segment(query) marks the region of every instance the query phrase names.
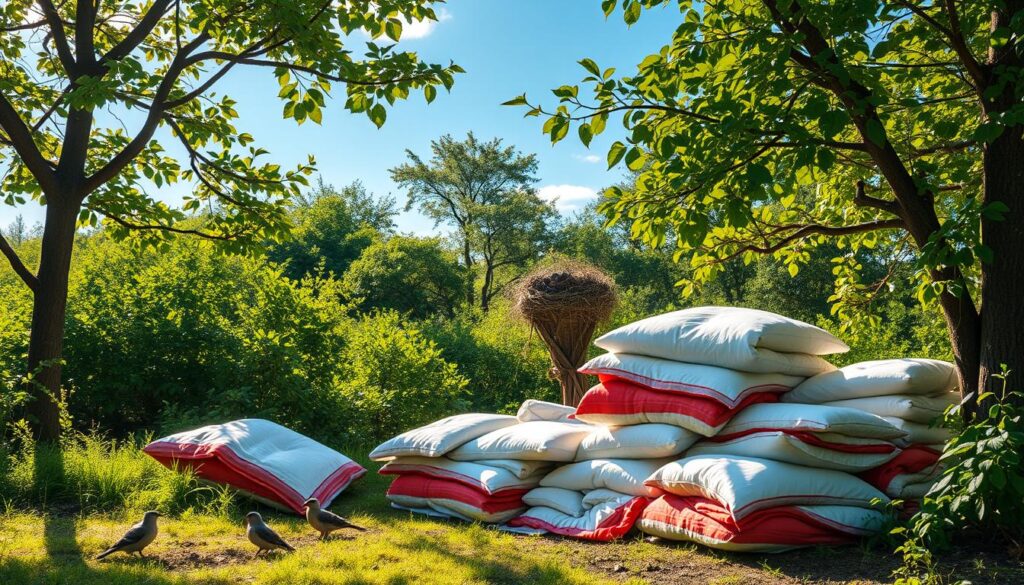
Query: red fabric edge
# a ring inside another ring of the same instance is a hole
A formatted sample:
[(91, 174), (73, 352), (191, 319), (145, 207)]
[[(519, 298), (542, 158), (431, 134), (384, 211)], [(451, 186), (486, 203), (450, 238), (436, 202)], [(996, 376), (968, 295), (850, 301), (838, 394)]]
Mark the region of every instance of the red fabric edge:
[(386, 494), (429, 499), (445, 499), (457, 501), (474, 507), (488, 513), (494, 513), (523, 508), (522, 496), (530, 490), (525, 489), (515, 490), (505, 490), (498, 496), (488, 494), (459, 482), (431, 477), (419, 474), (406, 474), (397, 476), (390, 486)]
[(886, 441), (879, 439), (877, 444), (869, 445), (855, 445), (831, 442), (821, 438), (818, 434), (814, 432), (780, 428), (756, 428), (724, 435), (720, 434), (706, 439), (711, 442), (720, 443), (755, 434), (781, 432), (808, 444), (839, 452), (869, 454), (888, 454), (898, 450), (896, 446)]
[[(209, 460), (216, 460), (262, 489), (257, 491), (256, 495), (277, 501), (298, 514), (302, 514), (305, 498), (270, 472), (240, 457), (228, 446), (223, 444), (213, 445), (156, 441), (146, 446), (143, 451), (171, 470), (175, 464), (184, 464), (191, 468), (199, 478), (208, 479), (204, 474), (202, 465), (194, 465)], [(333, 492), (332, 499), (352, 481), (365, 473), (365, 469), (351, 461), (334, 471), (313, 493), (320, 491), (325, 497), (324, 501), (330, 501), (326, 498), (337, 484), (342, 486)], [(219, 479), (218, 483), (234, 484)]]
[(587, 530), (556, 526), (539, 519), (525, 516), (519, 516), (509, 521), (507, 525), (515, 527), (527, 527), (545, 530), (552, 533), (586, 540), (609, 541), (620, 538), (629, 532), (650, 502), (646, 497), (636, 497), (620, 507), (593, 530)]
[(863, 472), (857, 475), (868, 483), (884, 492), (895, 477), (907, 473), (918, 473), (936, 464), (940, 458), (941, 454), (934, 450), (921, 445), (912, 445), (903, 449), (901, 453), (888, 462), (875, 468)]
[[(657, 412), (691, 417), (711, 427), (716, 427), (728, 421), (739, 411), (753, 404), (777, 401), (778, 395), (773, 392), (763, 392), (747, 395), (733, 407), (727, 406), (718, 401), (702, 395), (692, 395), (674, 392), (665, 392), (639, 385), (626, 380), (613, 379), (595, 386), (586, 393), (580, 403), (574, 416), (590, 414), (615, 415), (628, 415)], [(611, 394), (627, 395), (627, 399), (621, 402), (611, 400)], [(631, 408), (630, 403), (645, 402), (643, 409)]]
[(486, 494), (499, 496), (511, 490), (518, 490), (527, 489), (527, 486), (519, 487), (512, 487), (491, 491), (481, 481), (476, 478), (450, 470), (433, 467), (427, 465), (411, 464), (389, 464), (377, 471), (381, 475), (392, 475), (397, 476), (413, 474), (426, 476), (437, 479), (455, 481), (476, 489)]
[(716, 389), (700, 385), (656, 379), (618, 368), (610, 368), (590, 369), (580, 368), (579, 373), (597, 376), (602, 383), (612, 380), (622, 380), (646, 386), (652, 390), (665, 392), (666, 391), (707, 397), (710, 393), (711, 398), (728, 407), (736, 407), (747, 394), (759, 392), (782, 393), (789, 391), (792, 387), (779, 384), (765, 384), (748, 387), (740, 391), (734, 399)]

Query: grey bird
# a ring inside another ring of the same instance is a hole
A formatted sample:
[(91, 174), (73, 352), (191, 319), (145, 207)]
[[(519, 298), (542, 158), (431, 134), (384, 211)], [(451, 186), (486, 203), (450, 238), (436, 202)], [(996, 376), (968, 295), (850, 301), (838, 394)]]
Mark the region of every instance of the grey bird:
[(325, 540), (331, 532), (345, 528), (350, 528), (361, 531), (365, 531), (366, 529), (353, 524), (344, 518), (333, 513), (328, 510), (321, 510), (319, 500), (315, 498), (310, 498), (303, 503), (306, 510), (306, 518), (309, 524), (321, 534), (320, 540)]
[(161, 515), (158, 511), (147, 511), (141, 521), (130, 528), (119, 541), (96, 557), (96, 560), (100, 560), (116, 552), (124, 552), (130, 555), (137, 552), (143, 558), (143, 549), (154, 541), (158, 533), (157, 520)]
[(261, 552), (279, 549), (290, 551), (296, 550), (285, 541), (272, 529), (264, 522), (261, 516), (258, 512), (253, 511), (248, 513), (245, 518), (247, 525), (247, 537), (258, 549), (255, 556), (258, 556)]

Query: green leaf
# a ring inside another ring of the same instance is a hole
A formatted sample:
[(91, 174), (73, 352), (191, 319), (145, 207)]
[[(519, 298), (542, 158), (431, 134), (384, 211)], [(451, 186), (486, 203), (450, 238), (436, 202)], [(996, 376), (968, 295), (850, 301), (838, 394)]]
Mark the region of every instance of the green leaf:
[(517, 106), (528, 105), (526, 94), (522, 94), (512, 99), (502, 103), (501, 105), (506, 106)]
[(581, 141), (585, 146), (589, 147), (591, 141), (593, 136), (592, 130), (590, 124), (584, 123), (579, 126), (578, 131), (579, 137)]
[(628, 168), (633, 171), (637, 171), (644, 167), (645, 162), (645, 158), (640, 150), (636, 147), (632, 147), (627, 152), (625, 156), (625, 161)]
[(385, 25), (385, 34), (394, 41), (399, 41), (403, 30), (403, 25), (400, 20), (392, 18), (387, 21)]
[(1003, 125), (991, 122), (987, 122), (979, 125), (975, 130), (973, 134), (973, 139), (980, 142), (991, 142), (1000, 136), (1004, 129)]
[(877, 119), (872, 118), (868, 120), (866, 127), (866, 133), (869, 140), (879, 147), (884, 147), (887, 141), (885, 129)]
[(435, 86), (431, 85), (426, 85), (424, 88), (424, 96), (428, 104), (433, 102), (437, 95), (437, 91)]
[(369, 110), (368, 114), (371, 121), (379, 128), (383, 126), (386, 120), (387, 116), (386, 108), (381, 104), (377, 103)]
[(596, 62), (589, 58), (585, 58), (581, 60), (580, 59), (579, 64), (591, 74), (597, 77), (601, 77), (601, 71), (599, 67)]
[(615, 9), (617, 5), (617, 0), (602, 0), (601, 6), (605, 16), (609, 16)]
[(616, 141), (611, 146), (608, 153), (607, 160), (609, 169), (617, 165), (623, 158), (626, 152), (626, 147), (623, 143)]

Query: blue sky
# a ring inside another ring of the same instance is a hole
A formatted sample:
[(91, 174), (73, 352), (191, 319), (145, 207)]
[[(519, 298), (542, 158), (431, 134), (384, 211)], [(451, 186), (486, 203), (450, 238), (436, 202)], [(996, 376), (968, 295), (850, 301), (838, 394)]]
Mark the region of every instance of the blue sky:
[[(605, 20), (598, 0), (453, 0), (437, 7), (441, 20), (431, 26), (408, 26), (400, 46), (418, 53), (423, 60), (445, 63), (451, 59), (466, 69), (449, 95), (442, 91), (430, 106), (418, 94), (390, 109), (386, 126), (378, 130), (365, 116), (348, 114), (339, 103), (329, 104), (321, 127), (310, 123), (300, 126), (281, 118), (282, 103), (276, 98), (278, 85), (268, 69), (236, 69), (217, 86), (216, 92), (230, 94), (238, 101), (239, 129), (254, 134), (258, 144), (270, 150), (274, 161), (291, 167), (313, 153), (323, 179), (338, 186), (359, 179), (376, 195), (392, 195), (404, 206), (406, 195), (389, 180), (388, 169), (404, 161), (406, 147), (426, 157), (430, 141), (446, 133), (461, 137), (471, 130), (480, 138), (498, 137), (539, 158), (539, 187), (544, 198), (560, 197), (559, 207), (567, 214), (584, 204), (596, 191), (620, 179), (621, 170), (606, 171), (605, 156), (608, 144), (617, 137), (622, 125), (610, 122), (608, 131), (587, 149), (573, 136), (553, 147), (540, 130), (538, 118), (523, 118), (523, 108), (500, 107), (500, 103), (523, 92), (550, 105), (556, 102), (549, 89), (565, 83), (574, 83), (586, 75), (576, 62), (585, 56), (595, 59), (601, 67), (615, 66), (621, 74), (633, 72), (637, 63), (667, 42), (680, 19), (674, 7), (645, 13), (638, 24), (628, 29), (618, 13)], [(42, 220), (43, 209), (32, 201), (19, 209), (0, 205), (0, 225), (6, 225), (20, 212), (30, 224)], [(433, 224), (413, 211), (398, 217), (400, 231), (430, 234)], [(157, 191), (158, 196), (172, 203), (178, 200), (187, 184)]]

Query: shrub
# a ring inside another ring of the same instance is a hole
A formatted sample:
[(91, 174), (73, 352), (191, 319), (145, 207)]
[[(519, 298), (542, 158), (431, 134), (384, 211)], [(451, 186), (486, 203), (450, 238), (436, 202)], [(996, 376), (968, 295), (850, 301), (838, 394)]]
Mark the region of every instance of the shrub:
[[(1024, 393), (1007, 390), (1007, 371), (1000, 375), (1004, 387), (999, 395), (988, 392), (978, 397), (982, 403), (991, 405), (982, 417), (965, 426), (945, 447), (942, 457), (948, 467), (923, 500), (920, 509), (910, 520), (907, 527), (897, 529), (906, 539), (897, 550), (903, 557), (904, 565), (897, 573), (899, 583), (906, 585), (940, 582), (933, 571), (932, 549), (944, 549), (967, 528), (975, 528), (981, 535), (996, 539), (1018, 557), (1024, 554), (1024, 471)], [(946, 412), (947, 424), (960, 424), (962, 418), (957, 405)]]
[(376, 441), (467, 408), (468, 404), (464, 399), (467, 382), (456, 366), (444, 360), (438, 347), (417, 329), (403, 323), (400, 315), (393, 311), (385, 311), (359, 319), (345, 331), (346, 341), (340, 360), (338, 390), (351, 416), (350, 425), (356, 438), (365, 444), (370, 440)]
[(424, 325), (426, 335), (436, 342), (446, 360), (455, 364), (468, 381), (468, 403), (473, 411), (514, 413), (524, 399), (531, 398), (559, 402), (561, 394), (558, 383), (548, 377), (551, 362), (542, 340), (523, 323), (511, 318), (509, 303), (503, 300), (493, 305), (486, 314), (474, 311), (463, 313), (451, 320), (435, 320)]

